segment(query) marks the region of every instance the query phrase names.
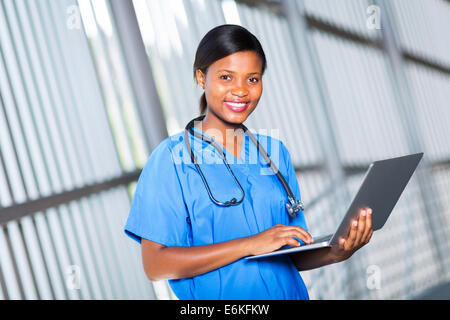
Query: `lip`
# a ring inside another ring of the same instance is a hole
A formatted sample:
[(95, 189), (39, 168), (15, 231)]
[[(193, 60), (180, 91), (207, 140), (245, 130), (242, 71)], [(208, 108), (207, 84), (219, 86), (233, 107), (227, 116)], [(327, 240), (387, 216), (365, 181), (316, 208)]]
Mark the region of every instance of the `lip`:
[(241, 107), (236, 107), (229, 104), (228, 103), (228, 102), (235, 103), (242, 103), (245, 101), (224, 101), (225, 106), (231, 110), (231, 111), (236, 112), (242, 112), (246, 110), (250, 104), (250, 102), (246, 102), (246, 104)]

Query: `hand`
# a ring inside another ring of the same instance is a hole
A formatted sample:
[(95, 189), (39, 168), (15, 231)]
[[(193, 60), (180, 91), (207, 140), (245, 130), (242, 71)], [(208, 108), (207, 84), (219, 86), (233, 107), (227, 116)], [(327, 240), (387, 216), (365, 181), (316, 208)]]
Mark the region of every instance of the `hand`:
[(336, 258), (336, 261), (342, 261), (348, 259), (352, 254), (365, 245), (369, 242), (373, 233), (372, 224), (372, 208), (361, 209), (358, 219), (351, 221), (351, 226), (347, 238), (340, 238), (337, 245), (332, 246), (331, 250), (331, 254)]
[(295, 237), (302, 240), (306, 243), (310, 245), (313, 241), (312, 236), (306, 231), (300, 227), (296, 226), (291, 226), (278, 224), (264, 231), (253, 236), (248, 237), (249, 243), (248, 242), (249, 255), (257, 255), (271, 252), (280, 248), (285, 245), (300, 246), (300, 242), (292, 237)]

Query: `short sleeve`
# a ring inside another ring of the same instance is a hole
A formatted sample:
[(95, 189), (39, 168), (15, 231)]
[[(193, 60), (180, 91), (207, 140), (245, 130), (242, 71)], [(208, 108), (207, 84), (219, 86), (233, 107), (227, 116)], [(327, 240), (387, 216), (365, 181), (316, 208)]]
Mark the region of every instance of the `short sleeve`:
[(189, 226), (186, 219), (188, 215), (187, 209), (183, 197), (182, 189), (173, 159), (168, 145), (163, 141), (152, 153), (142, 171), (137, 184), (124, 230), (127, 235), (141, 244), (141, 238), (156, 242), (165, 246), (189, 246)]
[[(300, 189), (298, 181), (289, 151), (281, 141), (281, 146), (283, 151), (285, 162), (287, 170), (287, 182), (291, 190), (294, 195), (296, 200), (301, 200), (301, 196)], [(298, 211), (296, 218), (290, 220), (290, 225), (294, 225), (299, 226), (309, 232), (307, 226), (303, 211)]]

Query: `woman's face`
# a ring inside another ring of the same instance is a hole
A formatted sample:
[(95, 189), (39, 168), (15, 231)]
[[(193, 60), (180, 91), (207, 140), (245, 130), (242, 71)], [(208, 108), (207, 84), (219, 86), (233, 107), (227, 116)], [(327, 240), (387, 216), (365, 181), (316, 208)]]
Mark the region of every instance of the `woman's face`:
[(243, 51), (234, 53), (211, 64), (207, 70), (206, 76), (199, 70), (196, 71), (197, 81), (204, 89), (208, 106), (207, 117), (212, 116), (222, 121), (233, 124), (243, 123), (256, 107), (262, 94), (262, 61), (258, 55), (252, 51)]

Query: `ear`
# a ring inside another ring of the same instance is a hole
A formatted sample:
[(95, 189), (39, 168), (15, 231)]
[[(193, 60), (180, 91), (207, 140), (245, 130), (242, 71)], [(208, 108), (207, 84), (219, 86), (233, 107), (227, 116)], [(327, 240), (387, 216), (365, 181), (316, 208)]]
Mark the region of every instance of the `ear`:
[(199, 69), (197, 69), (196, 72), (196, 79), (198, 84), (204, 89), (205, 89), (205, 76), (203, 72)]

